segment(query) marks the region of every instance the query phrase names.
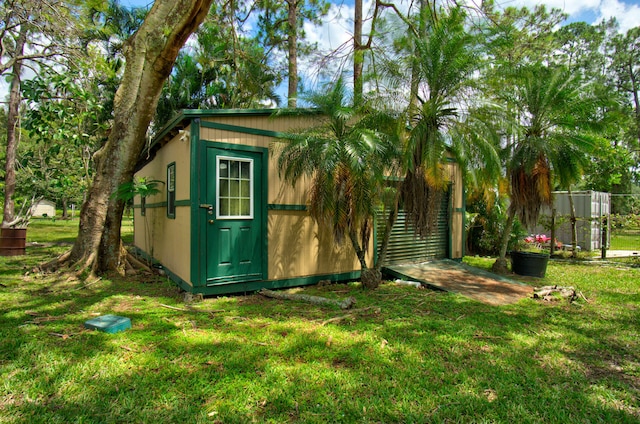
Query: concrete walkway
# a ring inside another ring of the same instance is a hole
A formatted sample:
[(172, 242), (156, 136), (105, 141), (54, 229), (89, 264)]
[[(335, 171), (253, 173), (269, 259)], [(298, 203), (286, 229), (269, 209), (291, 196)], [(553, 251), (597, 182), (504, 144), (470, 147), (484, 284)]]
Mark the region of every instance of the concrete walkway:
[(606, 255), (607, 258), (618, 258), (635, 257), (639, 257), (640, 255), (640, 251), (636, 250), (607, 250)]
[(450, 260), (435, 260), (421, 263), (396, 265), (385, 267), (385, 273), (401, 279), (417, 281), (431, 288), (460, 294), (487, 304), (499, 306), (514, 303), (523, 298), (532, 296), (533, 288), (525, 284), (476, 268)]

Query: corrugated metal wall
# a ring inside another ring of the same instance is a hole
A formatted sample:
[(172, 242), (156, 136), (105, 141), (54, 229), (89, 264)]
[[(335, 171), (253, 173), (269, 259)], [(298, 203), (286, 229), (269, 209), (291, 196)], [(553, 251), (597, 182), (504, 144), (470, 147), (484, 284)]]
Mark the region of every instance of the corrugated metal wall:
[[(385, 265), (399, 264), (404, 263), (419, 262), (431, 259), (438, 259), (447, 258), (449, 248), (449, 205), (450, 193), (448, 190), (443, 197), (441, 206), (438, 217), (438, 227), (436, 232), (424, 239), (422, 239), (416, 236), (411, 226), (406, 226), (406, 216), (403, 210), (399, 212), (397, 221), (393, 227), (388, 249)], [(386, 217), (379, 214), (377, 218), (378, 233), (379, 235), (376, 248), (379, 250), (381, 242), (380, 235), (380, 229), (384, 227)]]
[[(572, 193), (577, 221), (577, 229), (578, 245), (585, 250), (599, 250), (602, 246), (602, 218), (610, 215), (610, 194), (605, 192), (589, 191), (577, 191)], [(564, 244), (571, 244), (570, 204), (568, 192), (564, 191), (553, 192), (554, 198), (554, 207), (556, 211), (556, 219), (559, 223), (556, 229), (556, 238)], [(541, 225), (537, 225), (532, 231), (536, 233), (543, 233), (550, 236), (550, 231)], [(542, 215), (546, 216), (545, 220), (549, 221), (552, 212), (547, 206), (540, 211)], [(608, 229), (607, 234), (607, 246), (610, 241), (610, 232)]]

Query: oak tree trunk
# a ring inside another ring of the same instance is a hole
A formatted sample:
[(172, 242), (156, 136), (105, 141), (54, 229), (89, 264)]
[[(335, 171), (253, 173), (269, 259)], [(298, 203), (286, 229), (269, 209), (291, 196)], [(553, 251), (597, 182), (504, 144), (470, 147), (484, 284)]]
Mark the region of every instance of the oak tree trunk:
[[(13, 199), (16, 186), (16, 179), (15, 166), (17, 154), (19, 126), (19, 109), (21, 98), (21, 79), (22, 61), (18, 60), (14, 62), (12, 70), (12, 77), (10, 85), (10, 89), (9, 102), (7, 114), (7, 140), (5, 168), (4, 206), (3, 211), (2, 227), (9, 227), (14, 218), (15, 212), (15, 205)], [(27, 30), (27, 26), (23, 25), (16, 43), (15, 56), (22, 56), (24, 52), (24, 47), (26, 42)]]
[(125, 203), (112, 195), (121, 184), (131, 181), (136, 163), (144, 147), (148, 126), (154, 114), (163, 83), (169, 75), (179, 51), (188, 38), (206, 17), (212, 0), (156, 0), (140, 28), (127, 42), (124, 51), (126, 62), (124, 74), (114, 100), (114, 119), (112, 128), (107, 142), (95, 155), (96, 174), (80, 213), (79, 234), (68, 258), (73, 263), (97, 273), (116, 270), (122, 272), (124, 265), (120, 234), (121, 222)]

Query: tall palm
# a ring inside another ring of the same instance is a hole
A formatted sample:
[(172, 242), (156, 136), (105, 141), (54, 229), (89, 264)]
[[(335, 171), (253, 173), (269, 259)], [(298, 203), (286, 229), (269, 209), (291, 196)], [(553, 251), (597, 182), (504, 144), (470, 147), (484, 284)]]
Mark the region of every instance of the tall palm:
[(358, 111), (349, 105), (344, 82), (340, 79), (325, 91), (312, 94), (306, 100), (320, 112), (320, 125), (299, 133), (287, 135), (285, 145), (279, 154), (278, 163), (279, 170), (284, 179), (294, 184), (304, 176), (311, 177), (310, 200), (310, 215), (322, 226), (332, 229), (335, 240), (340, 243), (348, 239), (353, 247), (361, 266), (363, 286), (374, 289), (380, 283), (381, 274), (367, 263), (366, 253), (373, 227), (373, 220), (383, 192), (385, 172), (395, 160), (397, 140), (383, 132), (383, 126), (393, 127), (396, 121), (388, 115)]
[[(414, 98), (410, 99), (408, 111), (409, 133), (405, 147), (405, 177), (401, 188), (404, 208), (417, 233), (424, 237), (435, 229), (441, 197), (448, 181), (444, 165), (448, 156), (454, 156), (467, 174), (467, 180), (473, 180), (483, 172), (486, 178), (495, 178), (500, 172), (500, 164), (495, 147), (496, 138), (476, 113), (480, 104), (475, 95), (476, 77), (482, 62), (478, 50), (477, 40), (465, 26), (466, 15), (460, 7), (454, 7), (447, 10), (441, 8), (436, 17), (435, 10), (421, 10), (419, 25), (412, 38), (413, 53), (410, 57), (412, 70), (412, 94)], [(483, 165), (478, 167), (468, 166), (474, 163)], [(480, 170), (475, 176), (471, 175), (474, 170)]]
[(564, 67), (548, 66), (539, 63), (522, 66), (512, 74), (513, 86), (503, 90), (499, 97), (510, 105), (516, 112), (518, 119), (514, 127), (516, 131), (514, 142), (506, 146), (507, 164), (506, 168), (510, 185), (510, 205), (500, 250), (500, 255), (493, 269), (506, 270), (506, 252), (514, 219), (516, 215), (524, 226), (531, 227), (537, 222), (541, 206), (552, 204), (552, 190), (554, 182), (566, 188), (579, 179), (582, 171), (594, 146), (594, 139), (590, 133), (594, 108), (586, 86), (582, 84), (578, 76), (572, 74)]

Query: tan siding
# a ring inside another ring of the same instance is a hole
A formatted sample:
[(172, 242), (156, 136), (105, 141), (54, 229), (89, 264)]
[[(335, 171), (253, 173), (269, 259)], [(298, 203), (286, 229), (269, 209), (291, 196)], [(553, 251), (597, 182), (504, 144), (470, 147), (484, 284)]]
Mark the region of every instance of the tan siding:
[[(134, 231), (134, 244), (149, 254), (153, 253), (153, 257), (185, 281), (190, 282), (190, 207), (176, 206), (176, 219), (169, 219), (166, 215), (166, 206), (146, 208), (146, 218), (140, 215), (140, 208), (135, 208)], [(176, 201), (190, 200), (190, 148), (189, 143), (175, 138), (159, 150), (153, 161), (136, 173), (136, 177), (146, 177), (159, 180), (165, 183), (159, 185), (160, 193), (147, 199), (147, 204), (166, 202), (166, 189), (167, 167), (171, 162), (176, 162)], [(136, 196), (135, 204), (140, 205), (140, 198)], [(147, 235), (145, 228), (149, 230)]]
[[(306, 212), (292, 211), (270, 210), (268, 214), (268, 279), (273, 280), (295, 278), (304, 276), (334, 274), (358, 271), (360, 267), (354, 252), (349, 243), (342, 246), (336, 246), (330, 234), (319, 233), (318, 228)], [(280, 179), (277, 167), (278, 149), (282, 143), (272, 137), (240, 133), (201, 127), (201, 139), (214, 142), (245, 145), (269, 149), (268, 168), (268, 204), (283, 205), (306, 205), (309, 183), (307, 178), (301, 179), (294, 187)], [(317, 117), (305, 118), (282, 117), (272, 118), (259, 116), (255, 117), (210, 117), (205, 120), (236, 126), (275, 132), (289, 132), (312, 124), (317, 121)], [(371, 254), (369, 259), (372, 264), (373, 251), (370, 247)]]
[[(201, 139), (215, 142), (245, 145), (269, 149), (269, 158), (268, 181), (269, 186), (267, 203), (271, 204), (298, 205), (306, 205), (308, 182), (304, 178), (293, 189), (289, 184), (285, 184), (279, 177), (277, 167), (278, 151), (282, 144), (272, 137), (253, 135), (207, 128), (201, 128)], [(305, 118), (281, 117), (276, 118), (264, 117), (216, 117), (214, 122), (275, 132), (284, 132), (293, 131), (317, 122), (317, 117)], [(214, 121), (214, 118), (207, 118), (208, 121)]]
[[(341, 246), (336, 245), (330, 233), (326, 232), (319, 232), (317, 226), (306, 212), (292, 211), (270, 211), (268, 223), (269, 245), (269, 279), (273, 280), (293, 278), (304, 276), (332, 274), (359, 271), (360, 267), (353, 249), (348, 241)], [(372, 265), (373, 253), (370, 245), (368, 263)]]
[(463, 254), (464, 215), (464, 194), (462, 173), (459, 164), (455, 163), (450, 163), (449, 166), (452, 184), (451, 191), (451, 201), (452, 205), (451, 214), (451, 258), (454, 259), (462, 258)]

